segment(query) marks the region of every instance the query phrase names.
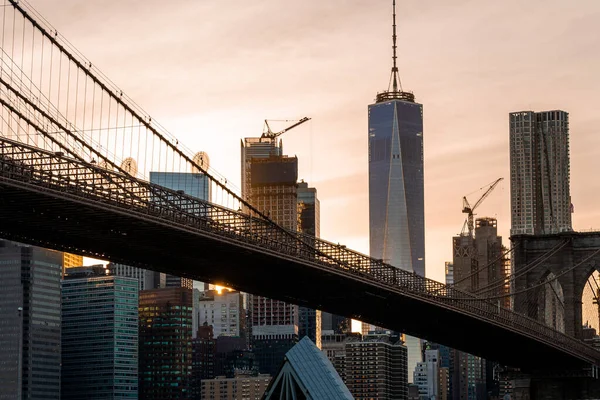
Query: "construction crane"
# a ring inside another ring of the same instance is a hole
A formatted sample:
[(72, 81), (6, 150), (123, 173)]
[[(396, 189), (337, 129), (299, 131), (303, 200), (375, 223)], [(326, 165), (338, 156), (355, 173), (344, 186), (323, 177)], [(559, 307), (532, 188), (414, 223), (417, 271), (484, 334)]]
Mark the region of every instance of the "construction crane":
[(472, 207), (465, 196), (463, 198), (463, 208), (462, 213), (467, 213), (467, 218), (464, 224), (462, 229), (461, 236), (465, 236), (465, 226), (468, 230), (468, 236), (473, 238), (474, 222), (474, 211), (489, 195), (501, 180), (505, 179), (501, 177), (489, 185), (489, 186), (482, 196), (481, 196)]
[[(282, 130), (277, 132), (272, 131), (269, 125), (268, 120), (265, 120), (265, 123), (261, 137), (261, 139), (270, 139), (273, 141), (278, 137), (284, 133), (312, 119), (308, 117), (304, 117), (293, 124)], [(288, 121), (290, 120), (285, 120)]]

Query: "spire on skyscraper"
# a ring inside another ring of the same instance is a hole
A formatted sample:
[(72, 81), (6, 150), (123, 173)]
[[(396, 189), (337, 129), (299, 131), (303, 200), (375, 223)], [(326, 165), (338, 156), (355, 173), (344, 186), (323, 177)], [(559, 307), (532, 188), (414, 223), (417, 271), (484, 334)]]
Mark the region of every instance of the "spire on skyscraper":
[(397, 64), (397, 45), (396, 22), (396, 1), (393, 0), (393, 32), (392, 36), (393, 46), (392, 45), (393, 53), (393, 64), (389, 83), (388, 90), (377, 94), (376, 102), (380, 102), (395, 99), (414, 102), (414, 94), (411, 92), (403, 92), (401, 81), (399, 74)]
[[(397, 41), (396, 28), (396, 4), (395, 0), (393, 0), (393, 33), (392, 37), (393, 41), (393, 65), (391, 73), (390, 82), (388, 86), (388, 91), (398, 92), (398, 86), (400, 89), (402, 92), (402, 87), (400, 78), (397, 66), (397, 46), (396, 39)], [(392, 90), (389, 90), (391, 86)]]

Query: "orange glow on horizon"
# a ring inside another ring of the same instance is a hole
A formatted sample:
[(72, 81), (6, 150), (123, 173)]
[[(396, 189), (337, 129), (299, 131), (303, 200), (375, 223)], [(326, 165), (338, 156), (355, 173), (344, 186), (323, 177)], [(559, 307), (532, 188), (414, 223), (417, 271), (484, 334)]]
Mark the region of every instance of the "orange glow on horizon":
[(232, 291), (233, 291), (233, 289), (225, 287), (226, 286), (215, 285), (215, 290), (219, 293), (217, 294), (221, 294), (223, 290)]

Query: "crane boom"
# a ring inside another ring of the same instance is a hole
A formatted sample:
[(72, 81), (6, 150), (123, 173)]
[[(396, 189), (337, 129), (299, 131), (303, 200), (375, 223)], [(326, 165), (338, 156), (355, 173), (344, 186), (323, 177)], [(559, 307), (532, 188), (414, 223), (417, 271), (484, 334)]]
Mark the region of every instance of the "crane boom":
[(468, 228), (468, 233), (470, 237), (473, 237), (474, 224), (473, 219), (475, 210), (489, 195), (498, 184), (498, 183), (504, 179), (501, 177), (492, 183), (480, 198), (476, 202), (472, 207), (465, 196), (463, 198), (463, 208), (462, 212), (468, 214), (466, 224)]
[(273, 132), (270, 127), (268, 123), (268, 120), (265, 120), (265, 128), (262, 133), (261, 138), (275, 139), (279, 136), (288, 131), (312, 119), (308, 117), (304, 117), (299, 120), (295, 123), (282, 130), (278, 132)]

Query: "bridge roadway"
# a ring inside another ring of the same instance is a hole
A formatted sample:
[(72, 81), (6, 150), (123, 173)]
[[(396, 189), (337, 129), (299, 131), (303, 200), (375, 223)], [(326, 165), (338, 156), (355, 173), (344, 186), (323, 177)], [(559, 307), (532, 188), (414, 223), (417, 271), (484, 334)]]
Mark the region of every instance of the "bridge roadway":
[(237, 289), (350, 317), (450, 346), (525, 371), (583, 371), (600, 362), (600, 353), (576, 339), (566, 336), (527, 318), (441, 284), (395, 268), (335, 244), (286, 231), (270, 223), (221, 207), (57, 153), (48, 152), (0, 137), (0, 237), (28, 244), (41, 246), (225, 285)]

